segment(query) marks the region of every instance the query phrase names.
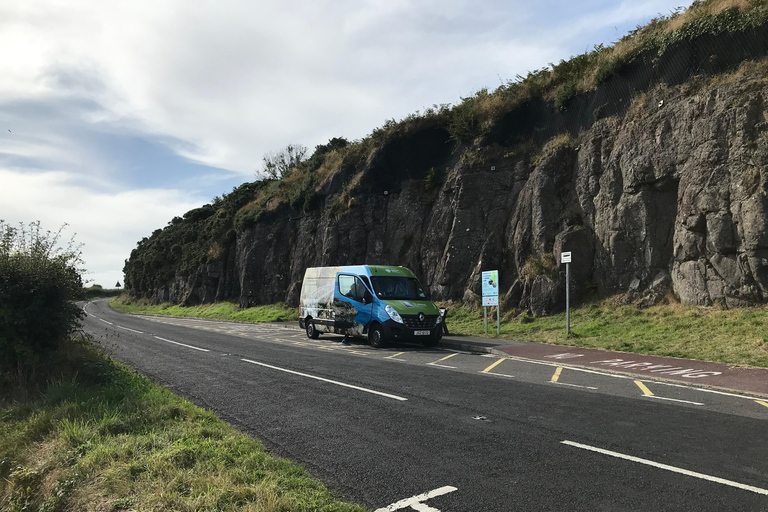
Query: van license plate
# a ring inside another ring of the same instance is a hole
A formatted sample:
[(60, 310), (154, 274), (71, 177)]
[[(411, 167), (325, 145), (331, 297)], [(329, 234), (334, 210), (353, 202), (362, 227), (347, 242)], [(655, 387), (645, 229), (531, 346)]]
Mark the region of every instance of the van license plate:
[(429, 335), (431, 331), (427, 330), (416, 330), (415, 332), (414, 330), (414, 335), (418, 336), (423, 335)]

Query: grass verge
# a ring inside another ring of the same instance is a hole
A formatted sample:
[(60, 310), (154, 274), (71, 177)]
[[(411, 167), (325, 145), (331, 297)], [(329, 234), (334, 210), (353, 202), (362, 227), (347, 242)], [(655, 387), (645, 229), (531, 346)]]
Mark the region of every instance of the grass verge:
[[(541, 318), (534, 318), (518, 311), (502, 312), (501, 334), (496, 336), (496, 311), (489, 308), (489, 337), (583, 347), (747, 365), (768, 367), (768, 310), (764, 308), (743, 308), (727, 310), (713, 307), (688, 306), (675, 303), (640, 309), (635, 305), (616, 306), (608, 299), (589, 303), (571, 310), (571, 337), (566, 337), (565, 328), (566, 322), (565, 313)], [(451, 333), (484, 337), (483, 309), (451, 304), (447, 324)]]
[(297, 308), (289, 307), (282, 303), (273, 304), (241, 309), (238, 304), (230, 302), (221, 302), (189, 307), (178, 306), (167, 303), (152, 306), (147, 299), (133, 299), (124, 294), (110, 301), (110, 306), (121, 312), (128, 313), (147, 313), (174, 316), (179, 316), (255, 322), (294, 321), (298, 322), (298, 313)]
[(236, 431), (210, 413), (174, 395), (142, 376), (104, 357), (84, 342), (71, 342), (64, 347), (47, 383), (33, 389), (12, 384), (10, 379), (0, 379), (0, 511), (51, 511), (64, 510), (103, 511), (123, 510), (226, 511), (365, 511), (363, 507), (337, 500), (330, 491), (300, 467), (285, 460), (270, 456), (259, 442)]

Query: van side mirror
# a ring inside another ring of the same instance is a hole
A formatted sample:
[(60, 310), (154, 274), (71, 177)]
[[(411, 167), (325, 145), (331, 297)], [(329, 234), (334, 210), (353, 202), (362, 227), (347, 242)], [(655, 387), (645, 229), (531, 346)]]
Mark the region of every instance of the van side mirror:
[(373, 302), (373, 297), (371, 293), (367, 290), (366, 290), (363, 297), (363, 304), (369, 304)]

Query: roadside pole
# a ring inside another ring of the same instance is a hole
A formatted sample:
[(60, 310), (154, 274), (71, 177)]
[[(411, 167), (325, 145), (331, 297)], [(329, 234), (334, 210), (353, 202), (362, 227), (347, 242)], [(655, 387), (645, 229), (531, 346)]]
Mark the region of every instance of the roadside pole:
[(564, 263), (566, 266), (566, 333), (568, 337), (570, 334), (570, 310), (569, 291), (570, 273), (571, 252), (561, 252), (561, 263)]

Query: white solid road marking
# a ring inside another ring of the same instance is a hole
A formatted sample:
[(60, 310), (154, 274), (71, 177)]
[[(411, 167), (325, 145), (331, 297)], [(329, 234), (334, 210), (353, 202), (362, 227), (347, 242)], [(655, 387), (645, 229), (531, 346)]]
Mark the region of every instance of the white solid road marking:
[(429, 499), (456, 491), (457, 488), (450, 486), (445, 486), (438, 489), (399, 501), (386, 507), (377, 509), (375, 512), (392, 512), (410, 507), (412, 509), (421, 512), (441, 512), (438, 510), (423, 503)]
[(703, 474), (664, 464), (599, 448), (570, 441), (565, 440), (560, 443), (567, 445), (583, 449), (592, 451), (606, 455), (631, 461), (669, 471), (721, 484), (730, 486), (764, 495), (768, 495), (768, 490), (744, 484), (721, 478)]
[(110, 322), (100, 318), (97, 318), (101, 321), (110, 325), (114, 325), (114, 324)]
[(154, 338), (174, 344), (188, 348), (196, 350), (205, 352), (209, 352), (209, 350), (193, 346), (178, 342), (170, 340), (156, 336), (153, 336)]
[(141, 331), (136, 330), (121, 326), (118, 325), (117, 327), (121, 329), (127, 330), (132, 332), (140, 334), (145, 334)]
[(662, 397), (654, 395), (644, 395), (641, 397), (645, 398), (649, 398), (663, 400), (678, 402), (691, 404), (701, 406), (705, 405), (702, 403), (690, 401), (685, 400)]
[(336, 381), (316, 376), (294, 371), (247, 359), (241, 359), (242, 361), (253, 364), (296, 375), (321, 381), (373, 394), (401, 401), (406, 401), (409, 399), (399, 396), (385, 393)]
[(597, 390), (598, 388), (596, 387), (579, 385), (567, 383), (565, 383), (557, 381), (553, 381), (552, 384), (556, 384), (557, 385), (573, 387), (586, 389)]

